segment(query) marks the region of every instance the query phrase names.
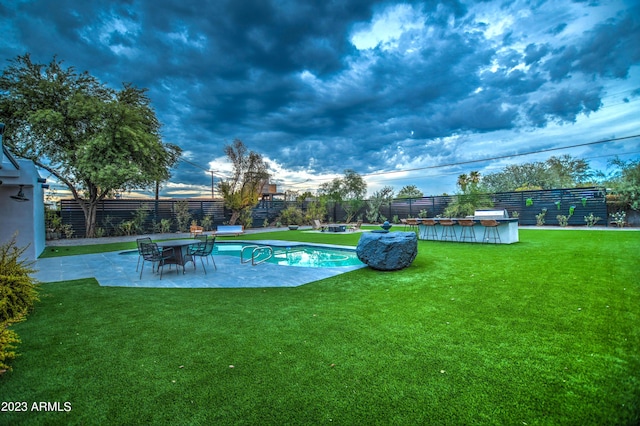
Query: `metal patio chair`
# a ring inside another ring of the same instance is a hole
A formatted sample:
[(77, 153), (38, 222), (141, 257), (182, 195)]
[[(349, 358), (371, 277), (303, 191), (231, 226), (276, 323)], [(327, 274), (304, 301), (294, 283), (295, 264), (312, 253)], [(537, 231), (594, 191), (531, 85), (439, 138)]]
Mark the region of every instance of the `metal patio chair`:
[[(207, 258), (207, 263), (210, 256), (213, 263), (215, 270), (217, 270), (217, 266), (213, 257), (212, 252), (215, 242), (216, 236), (210, 236), (205, 240), (196, 244), (190, 246), (187, 253), (193, 257), (200, 257), (202, 266), (205, 273), (207, 275), (206, 269), (204, 265), (203, 258)], [(195, 268), (195, 260), (194, 262), (194, 270)]]
[(145, 261), (152, 262), (152, 272), (153, 270), (153, 266), (157, 261), (158, 265), (158, 269), (160, 272), (160, 279), (162, 279), (163, 270), (165, 263), (169, 260), (175, 260), (175, 256), (173, 248), (166, 248), (161, 251), (156, 243), (147, 243), (143, 242), (141, 245), (141, 249), (143, 260), (142, 267), (140, 273), (140, 279), (141, 279)]
[[(141, 245), (144, 243), (148, 244), (152, 242), (151, 238), (147, 237), (142, 237), (144, 238), (140, 238), (136, 239), (137, 247), (139, 256), (138, 259), (136, 268), (136, 272), (137, 272), (139, 267), (140, 261), (143, 257)], [(153, 267), (155, 270), (155, 265)]]

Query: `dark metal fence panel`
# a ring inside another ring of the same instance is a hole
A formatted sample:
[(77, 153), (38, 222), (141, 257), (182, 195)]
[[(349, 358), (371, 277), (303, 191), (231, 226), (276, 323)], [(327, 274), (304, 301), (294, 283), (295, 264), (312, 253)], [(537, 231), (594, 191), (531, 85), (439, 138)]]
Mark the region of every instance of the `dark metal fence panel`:
[[(214, 225), (221, 224), (225, 221), (224, 205), (222, 200), (175, 199), (169, 200), (138, 200), (134, 199), (126, 200), (108, 199), (98, 203), (96, 214), (96, 226), (104, 229), (107, 235), (114, 235), (116, 226), (125, 221), (132, 220), (137, 209), (146, 209), (148, 213), (143, 225), (144, 232), (153, 232), (153, 223), (160, 223), (162, 219), (170, 219), (172, 224), (171, 233), (177, 230), (175, 203), (181, 201), (187, 201), (191, 217), (199, 222), (207, 215), (212, 216)], [(75, 236), (85, 236), (85, 219), (83, 210), (75, 200), (60, 200), (62, 223), (71, 225)]]
[(587, 225), (584, 218), (591, 214), (602, 219), (597, 224), (608, 225), (607, 215), (606, 194), (604, 188), (591, 187), (587, 188), (575, 188), (505, 193), (494, 194), (494, 202), (497, 208), (506, 208), (512, 217), (514, 211), (519, 212), (519, 224), (524, 225), (536, 225), (536, 215), (541, 214), (546, 208), (545, 225), (559, 225), (557, 215), (568, 216), (568, 225), (573, 226)]
[[(545, 221), (546, 225), (558, 225), (557, 215), (569, 216), (570, 210), (574, 213), (569, 217), (568, 224), (572, 226), (586, 225), (584, 217), (591, 214), (602, 219), (597, 224), (608, 225), (607, 207), (604, 189), (595, 187), (532, 191), (510, 192), (491, 194), (495, 209), (506, 209), (510, 217), (517, 213), (520, 225), (536, 225), (536, 215), (546, 209)], [(108, 221), (115, 225), (123, 221), (133, 219), (135, 211), (140, 208), (150, 210), (144, 225), (145, 231), (151, 232), (154, 220), (157, 224), (163, 219), (170, 219), (172, 223), (171, 232), (176, 231), (175, 204), (180, 201), (187, 201), (192, 218), (200, 222), (206, 215), (213, 216), (213, 226), (228, 222), (231, 212), (225, 210), (223, 200), (177, 199), (165, 200), (105, 200), (98, 205), (97, 216), (97, 226), (104, 227)], [(415, 199), (395, 199), (390, 204), (381, 208), (380, 212), (391, 222), (395, 216), (399, 219), (416, 217), (425, 210), (427, 218), (442, 215), (446, 207), (454, 200), (456, 196), (432, 196)], [(252, 212), (253, 227), (262, 227), (266, 221), (271, 224), (277, 221), (281, 211), (292, 205), (297, 205), (305, 212), (310, 202), (261, 201)], [(76, 236), (83, 236), (85, 232), (84, 215), (79, 205), (73, 200), (61, 200), (61, 215), (64, 224), (70, 224)], [(328, 221), (342, 222), (347, 214), (341, 204), (327, 203)], [(366, 221), (367, 204), (355, 215)]]

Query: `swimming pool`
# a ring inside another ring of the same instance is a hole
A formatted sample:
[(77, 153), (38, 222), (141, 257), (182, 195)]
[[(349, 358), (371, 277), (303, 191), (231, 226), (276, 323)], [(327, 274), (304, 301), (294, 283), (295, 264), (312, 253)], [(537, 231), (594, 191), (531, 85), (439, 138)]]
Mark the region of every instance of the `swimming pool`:
[[(298, 243), (293, 242), (271, 241), (267, 243), (262, 241), (251, 242), (247, 241), (231, 241), (229, 242), (216, 242), (212, 252), (213, 256), (233, 256), (248, 263), (252, 262), (252, 254), (254, 263), (258, 264), (263, 262), (285, 266), (323, 268), (365, 266), (358, 258), (354, 249)], [(121, 254), (138, 254), (137, 249), (120, 253)]]
[(286, 245), (258, 243), (254, 242), (222, 242), (214, 244), (213, 255), (221, 255), (234, 256), (249, 261), (253, 260), (257, 264), (264, 262), (286, 266), (309, 267), (317, 268), (332, 267), (359, 266), (364, 265), (357, 257), (355, 250), (349, 249), (294, 243)]

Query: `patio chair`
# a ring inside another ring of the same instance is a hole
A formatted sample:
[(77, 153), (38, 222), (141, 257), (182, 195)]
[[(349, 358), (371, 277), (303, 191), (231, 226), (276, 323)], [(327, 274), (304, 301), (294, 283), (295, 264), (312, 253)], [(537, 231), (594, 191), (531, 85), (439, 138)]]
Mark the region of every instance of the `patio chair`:
[(362, 220), (358, 220), (356, 224), (349, 226), (348, 230), (351, 232), (356, 232), (354, 231), (360, 230), (362, 224)]
[(190, 235), (191, 237), (195, 237), (203, 234), (204, 230), (202, 226), (195, 225), (191, 225), (190, 228)]
[(314, 222), (313, 228), (316, 230), (319, 230), (323, 232), (327, 230), (328, 224), (324, 224), (320, 222), (321, 221), (316, 219), (312, 222)]
[[(152, 242), (151, 238), (147, 237), (143, 237), (145, 238), (140, 238), (136, 239), (137, 247), (139, 255), (137, 264), (136, 268), (136, 272), (137, 272), (139, 267), (140, 261), (143, 257), (142, 251), (141, 244), (146, 243), (152, 243)], [(155, 265), (153, 267), (155, 270)]]
[[(142, 267), (140, 273), (140, 279), (141, 279), (145, 261), (148, 261), (155, 265), (155, 262), (158, 262), (158, 269), (160, 272), (160, 279), (162, 279), (163, 268), (167, 260), (175, 260), (175, 256), (173, 248), (166, 248), (161, 251), (156, 243), (147, 243), (143, 242), (141, 245), (141, 249), (143, 260)], [(151, 270), (153, 271), (153, 265)]]
[[(213, 257), (212, 252), (215, 242), (215, 236), (209, 236), (206, 240), (199, 243), (193, 245), (189, 247), (188, 254), (193, 257), (200, 257), (202, 266), (205, 273), (207, 275), (206, 269), (204, 265), (203, 258), (206, 257), (208, 262), (209, 256), (214, 264), (214, 267), (217, 271), (217, 266)], [(195, 268), (195, 260), (194, 262), (194, 270)]]

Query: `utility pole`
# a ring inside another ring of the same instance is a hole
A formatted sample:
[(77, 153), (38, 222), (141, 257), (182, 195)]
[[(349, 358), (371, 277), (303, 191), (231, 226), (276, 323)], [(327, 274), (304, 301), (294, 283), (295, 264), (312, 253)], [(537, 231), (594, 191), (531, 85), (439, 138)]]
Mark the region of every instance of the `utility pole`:
[(213, 172), (212, 170), (208, 171), (211, 173), (211, 198), (214, 199), (214, 177)]

